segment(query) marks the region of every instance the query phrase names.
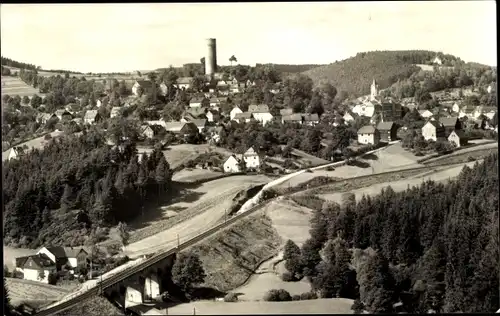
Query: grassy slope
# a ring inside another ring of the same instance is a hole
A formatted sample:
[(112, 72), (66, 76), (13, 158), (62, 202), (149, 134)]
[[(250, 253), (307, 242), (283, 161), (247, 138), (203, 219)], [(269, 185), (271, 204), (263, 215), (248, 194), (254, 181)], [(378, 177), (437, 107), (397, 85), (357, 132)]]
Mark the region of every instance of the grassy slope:
[(79, 305), (55, 315), (59, 316), (82, 315), (90, 316), (113, 315), (124, 315), (122, 312), (106, 299), (99, 296), (95, 296), (80, 303)]
[(359, 53), (355, 56), (339, 62), (305, 71), (304, 73), (312, 78), (316, 85), (323, 80), (331, 82), (339, 91), (345, 91), (354, 96), (367, 95), (370, 91), (370, 86), (374, 78), (382, 89), (387, 88), (399, 78), (408, 78), (412, 73), (420, 71), (420, 67), (413, 64), (422, 64), (433, 58), (436, 53), (425, 51), (378, 51), (376, 52)]
[(43, 305), (59, 299), (69, 292), (68, 289), (39, 282), (27, 280), (11, 278), (6, 278), (6, 284), (8, 289), (12, 304), (16, 306), (22, 303), (31, 303), (32, 301), (36, 301), (36, 305)]
[(272, 226), (271, 219), (260, 211), (240, 221), (234, 225), (202, 243), (193, 247), (192, 250), (199, 255), (203, 263), (207, 276), (205, 280), (205, 286), (214, 287), (221, 291), (228, 291), (242, 284), (250, 277), (261, 262), (277, 254), (281, 241), (277, 232)]

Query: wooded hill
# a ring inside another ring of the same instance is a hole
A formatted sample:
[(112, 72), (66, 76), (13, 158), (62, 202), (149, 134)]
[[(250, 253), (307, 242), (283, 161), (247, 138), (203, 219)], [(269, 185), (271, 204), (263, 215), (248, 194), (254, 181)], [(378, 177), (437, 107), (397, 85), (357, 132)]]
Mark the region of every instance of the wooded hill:
[(371, 84), (374, 78), (378, 83), (381, 89), (387, 88), (400, 79), (408, 78), (413, 73), (419, 72), (422, 69), (414, 64), (429, 64), (436, 56), (440, 56), (444, 65), (452, 66), (458, 63), (464, 63), (458, 58), (451, 55), (441, 54), (436, 52), (420, 50), (413, 50), (409, 51), (378, 51), (359, 53), (355, 56), (332, 64), (314, 68), (303, 73), (312, 78), (316, 85), (323, 81), (328, 81), (336, 87), (338, 91), (345, 91), (351, 96), (359, 96), (369, 94)]

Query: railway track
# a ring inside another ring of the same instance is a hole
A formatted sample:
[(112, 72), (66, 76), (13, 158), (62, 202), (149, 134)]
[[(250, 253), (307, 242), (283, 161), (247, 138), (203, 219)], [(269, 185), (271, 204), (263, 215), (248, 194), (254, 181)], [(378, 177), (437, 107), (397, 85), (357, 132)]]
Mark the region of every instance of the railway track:
[[(261, 209), (270, 203), (284, 196), (289, 196), (298, 193), (292, 191), (265, 201), (253, 207), (247, 211), (236, 215), (198, 235), (182, 243), (177, 247), (172, 248), (164, 252), (158, 253), (140, 263), (125, 270), (120, 271), (110, 277), (103, 279), (101, 283), (95, 286), (83, 293), (76, 293), (76, 295), (56, 305), (52, 306), (40, 311), (34, 315), (42, 316), (51, 315), (69, 309), (81, 301), (91, 297), (100, 293), (101, 289), (104, 290), (145, 269), (165, 259), (173, 254), (181, 251), (230, 226), (239, 220), (248, 216)], [(301, 191), (308, 191), (313, 189), (330, 185), (337, 182), (343, 182), (354, 181), (367, 178), (399, 173), (414, 170), (431, 171), (437, 167), (444, 166), (454, 167), (465, 163), (458, 163), (449, 165), (445, 163), (430, 166), (427, 166), (395, 170), (386, 172), (362, 176), (341, 180), (325, 185), (311, 186)], [(332, 164), (323, 166), (326, 167)]]

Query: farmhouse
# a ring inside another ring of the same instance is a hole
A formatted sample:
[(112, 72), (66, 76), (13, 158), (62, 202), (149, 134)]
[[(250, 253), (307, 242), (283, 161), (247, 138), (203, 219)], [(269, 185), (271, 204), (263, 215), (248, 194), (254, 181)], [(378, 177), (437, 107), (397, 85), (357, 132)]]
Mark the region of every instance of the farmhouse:
[(254, 119), (258, 121), (263, 125), (265, 125), (273, 119), (273, 115), (269, 112), (269, 108), (268, 106), (264, 104), (259, 104), (261, 105), (250, 105), (247, 112), (252, 114)]
[(143, 94), (151, 93), (153, 88), (153, 82), (152, 82), (148, 80), (137, 80), (132, 87), (132, 92), (135, 96), (139, 96), (139, 88), (142, 88), (143, 92)]
[(375, 104), (370, 101), (362, 104), (357, 104), (357, 105), (353, 107), (352, 112), (360, 116), (372, 117), (376, 111), (380, 110), (380, 106), (379, 104)]
[(87, 124), (93, 124), (99, 122), (101, 119), (101, 117), (97, 111), (98, 110), (90, 110), (85, 112), (84, 121)]
[(445, 130), (445, 135), (448, 136), (451, 132), (455, 130), (459, 130), (462, 128), (460, 120), (459, 121), (458, 117), (443, 117), (439, 119), (440, 124), (441, 123)]
[(191, 87), (191, 83), (193, 79), (192, 77), (181, 77), (177, 79), (176, 87), (179, 89), (183, 90), (190, 89)]
[(243, 154), (243, 160), (244, 158), (246, 168), (251, 169), (256, 169), (260, 167), (261, 163), (261, 159), (259, 155), (254, 149), (255, 148), (251, 147)]
[(432, 62), (433, 64), (442, 65), (442, 61), (440, 57), (436, 56)]
[(303, 122), (303, 118), (301, 114), (300, 113), (296, 113), (294, 114), (286, 115), (282, 116), (282, 123), (295, 123), (302, 124)]
[(54, 114), (56, 115), (59, 120), (64, 121), (68, 121), (72, 119), (73, 118), (71, 113), (64, 109), (60, 109), (62, 110), (56, 110)]
[(207, 110), (206, 116), (209, 122), (218, 122), (220, 118), (220, 115), (218, 111), (216, 110), (209, 110), (208, 112)]
[(61, 268), (65, 265), (72, 269), (78, 267), (87, 266), (88, 252), (82, 247), (63, 247), (57, 246), (55, 247), (42, 247), (37, 253), (37, 255), (44, 255), (48, 257), (53, 263), (56, 267), (57, 270), (61, 270)]
[(310, 126), (311, 126), (315, 125), (319, 123), (319, 117), (317, 113), (314, 113), (310, 114), (304, 114), (303, 117), (303, 124)]
[(239, 123), (247, 123), (251, 121), (253, 117), (251, 113), (247, 112), (242, 112), (244, 113), (238, 113), (235, 115), (233, 120)]
[(167, 131), (175, 134), (179, 134), (185, 136), (186, 136), (190, 135), (194, 133), (198, 133), (198, 127), (192, 122), (166, 122), (164, 126)]
[(37, 281), (44, 283), (49, 283), (49, 274), (57, 272), (56, 266), (54, 262), (47, 256), (43, 254), (37, 255), (29, 256), (24, 263), (22, 270), (24, 275), (24, 279), (28, 280)]
[(244, 113), (243, 112), (238, 106), (235, 106), (230, 112), (230, 119), (232, 120), (234, 119), (236, 114), (240, 113)]
[(422, 128), (422, 136), (423, 136), (425, 140), (431, 140), (435, 141), (439, 138), (445, 137), (445, 129), (443, 125), (440, 122), (436, 121), (428, 121)]
[(467, 145), (468, 141), (463, 131), (459, 130), (455, 131), (452, 131), (450, 135), (448, 137), (448, 141), (453, 144), (458, 148), (462, 146)]
[(224, 163), (223, 166), (224, 172), (230, 173), (234, 173), (242, 171), (240, 169), (241, 160), (236, 157), (235, 155), (231, 155)]
[(358, 143), (363, 144), (370, 144), (375, 145), (379, 143), (380, 141), (380, 132), (374, 127), (370, 125), (366, 125), (359, 129), (357, 133), (358, 137)]
[(149, 139), (151, 139), (155, 137), (156, 136), (161, 135), (162, 132), (165, 132), (165, 128), (163, 126), (159, 125), (149, 125), (151, 126), (147, 126), (143, 127), (143, 129), (141, 133), (143, 136)]
[(398, 129), (397, 125), (393, 122), (380, 122), (377, 126), (376, 130), (379, 130), (380, 134), (380, 140), (387, 143), (393, 141), (397, 139), (397, 129)]

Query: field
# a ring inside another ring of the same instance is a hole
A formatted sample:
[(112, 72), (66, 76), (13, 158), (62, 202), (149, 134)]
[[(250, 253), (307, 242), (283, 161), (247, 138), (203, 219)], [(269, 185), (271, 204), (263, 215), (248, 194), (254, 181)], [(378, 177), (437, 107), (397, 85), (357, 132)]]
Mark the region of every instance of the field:
[(336, 314), (353, 314), (351, 307), (354, 301), (347, 299), (336, 298), (334, 299), (321, 299), (305, 301), (279, 302), (243, 302), (231, 303), (207, 301), (200, 301), (183, 304), (167, 309), (169, 314), (180, 315), (193, 315), (194, 313), (202, 315), (224, 315), (247, 314)]
[[(423, 172), (417, 175), (411, 176), (403, 180), (380, 183), (374, 184), (370, 186), (352, 190), (349, 192), (355, 193), (356, 199), (360, 199), (364, 195), (369, 195), (373, 196), (379, 194), (382, 189), (390, 185), (395, 192), (406, 190), (407, 188), (420, 185), (424, 181), (431, 180), (439, 182), (440, 181), (447, 181), (448, 179), (452, 179), (459, 175), (460, 171), (463, 169), (464, 165), (471, 167), (473, 166), (475, 162), (471, 162), (466, 164), (452, 167), (442, 167), (442, 169), (432, 173), (428, 172)], [(321, 198), (339, 203), (341, 203), (343, 192), (327, 193), (323, 191), (323, 193), (318, 195)]]
[[(207, 144), (196, 145), (186, 144), (180, 144), (178, 145), (171, 145), (168, 149), (163, 151), (164, 154), (171, 167), (171, 168), (175, 168), (181, 164), (185, 163), (190, 160), (193, 160), (201, 154), (211, 151), (220, 153), (226, 157), (229, 157), (232, 153), (222, 148), (211, 146)], [(148, 153), (153, 150), (149, 148), (143, 148), (139, 147), (138, 149), (139, 153), (147, 152)]]
[(235, 176), (216, 180), (204, 183), (194, 189), (189, 189), (179, 198), (168, 205), (146, 213), (144, 218), (130, 224), (133, 229), (131, 233), (131, 244), (126, 247), (126, 254), (133, 257), (156, 251), (176, 244), (178, 233), (180, 241), (186, 240), (216, 224), (225, 214), (232, 202), (232, 198), (240, 191), (245, 189), (252, 185), (267, 183), (270, 179), (265, 176), (258, 175), (254, 176)]
[(39, 282), (26, 280), (11, 278), (6, 278), (6, 282), (12, 305), (16, 306), (24, 302), (30, 302), (35, 301), (36, 303), (41, 305), (48, 304), (59, 299), (68, 293), (70, 291), (61, 287), (45, 284)]
[[(25, 142), (20, 144), (16, 145), (16, 147), (22, 147), (26, 145), (29, 149), (35, 148), (36, 149), (41, 149), (49, 142), (43, 138), (45, 137), (43, 136)], [(52, 138), (54, 138), (63, 135), (63, 132), (59, 131), (55, 131), (51, 133), (50, 134)], [(7, 158), (8, 151), (6, 151), (2, 153), (2, 161), (6, 160)]]
[(217, 172), (204, 169), (198, 169), (184, 169), (175, 173), (172, 178), (173, 181), (188, 183), (204, 180), (207, 181), (221, 176), (224, 174), (221, 172)]
[(90, 316), (113, 315), (124, 315), (121, 311), (112, 304), (105, 298), (99, 296), (95, 296), (82, 302), (73, 308), (67, 310), (54, 315), (58, 316), (62, 316), (81, 315)]
[(359, 160), (365, 162), (371, 166), (364, 168), (346, 165), (338, 167), (333, 171), (327, 171), (324, 169), (303, 173), (277, 186), (277, 188), (283, 188), (292, 187), (312, 179), (319, 176), (324, 176), (342, 178), (348, 178), (355, 177), (405, 168), (410, 168), (418, 166), (417, 161), (418, 157), (402, 149), (400, 142), (386, 147), (375, 153)]
[(1, 91), (2, 96), (4, 95), (8, 95), (12, 97), (18, 94), (20, 97), (27, 96), (31, 97), (35, 94), (41, 96), (45, 95), (41, 93), (37, 89), (29, 85), (24, 82), (18, 77), (5, 76), (1, 76), (1, 80), (2, 84)]

